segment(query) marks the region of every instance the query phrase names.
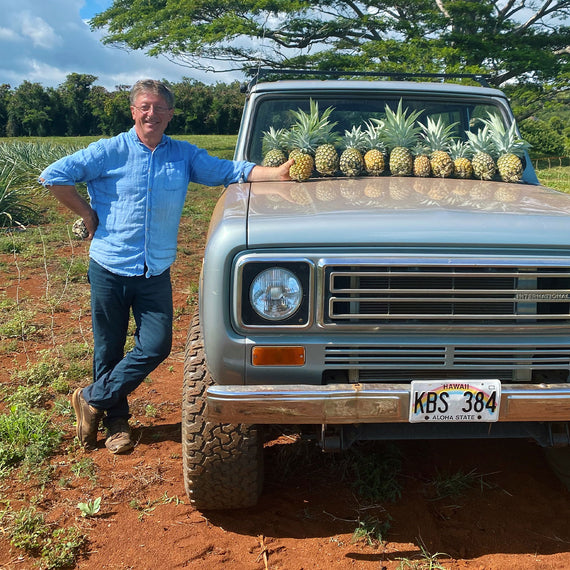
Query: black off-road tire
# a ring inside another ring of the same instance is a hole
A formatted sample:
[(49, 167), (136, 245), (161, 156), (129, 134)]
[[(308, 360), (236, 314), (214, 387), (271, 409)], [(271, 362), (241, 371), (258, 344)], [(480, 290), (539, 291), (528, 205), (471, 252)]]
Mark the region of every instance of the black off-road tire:
[(207, 387), (213, 383), (206, 366), (199, 317), (196, 312), (193, 318), (186, 343), (182, 408), (182, 435), (183, 469), (185, 488), (192, 505), (200, 510), (245, 508), (256, 505), (261, 492), (263, 481), (263, 456), (262, 439), (255, 425), (214, 423), (205, 418), (206, 403), (205, 398)]

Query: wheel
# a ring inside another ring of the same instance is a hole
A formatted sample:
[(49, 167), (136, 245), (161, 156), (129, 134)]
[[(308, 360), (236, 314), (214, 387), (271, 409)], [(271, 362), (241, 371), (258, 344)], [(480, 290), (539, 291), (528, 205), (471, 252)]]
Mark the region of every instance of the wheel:
[(558, 478), (570, 492), (570, 447), (566, 446), (567, 447), (548, 447), (543, 449), (548, 462), (552, 470)]
[(261, 492), (263, 480), (263, 458), (262, 439), (255, 425), (214, 423), (207, 420), (205, 416), (206, 403), (205, 398), (207, 387), (213, 383), (206, 366), (199, 317), (197, 313), (193, 317), (186, 344), (182, 408), (182, 441), (184, 482), (191, 504), (200, 510), (241, 508), (253, 506), (257, 503)]

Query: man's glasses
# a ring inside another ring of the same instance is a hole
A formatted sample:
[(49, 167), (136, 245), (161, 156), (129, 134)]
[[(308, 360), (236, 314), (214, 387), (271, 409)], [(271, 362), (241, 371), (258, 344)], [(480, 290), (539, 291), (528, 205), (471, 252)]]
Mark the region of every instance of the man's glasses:
[(152, 108), (154, 112), (160, 114), (164, 114), (170, 111), (172, 109), (167, 107), (162, 106), (158, 106), (146, 104), (144, 104), (140, 106), (132, 106), (139, 111), (144, 114), (149, 113)]

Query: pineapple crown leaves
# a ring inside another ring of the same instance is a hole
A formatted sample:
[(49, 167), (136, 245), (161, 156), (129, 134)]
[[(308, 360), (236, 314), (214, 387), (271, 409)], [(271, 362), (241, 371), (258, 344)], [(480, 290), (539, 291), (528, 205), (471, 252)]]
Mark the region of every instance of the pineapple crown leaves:
[(449, 149), (450, 156), (454, 160), (461, 158), (468, 158), (470, 154), (469, 149), (467, 142), (456, 139), (450, 142)]
[(512, 122), (508, 130), (499, 115), (488, 111), (488, 119), (481, 119), (489, 129), (490, 135), (493, 141), (496, 156), (507, 154), (513, 154), (520, 157), (529, 149), (531, 145), (518, 136), (515, 122)]
[(375, 149), (385, 153), (386, 148), (383, 139), (383, 132), (382, 132), (384, 125), (383, 121), (371, 119), (371, 120), (365, 123), (366, 129), (363, 134), (363, 142), (367, 150)]
[(362, 126), (353, 126), (351, 130), (345, 130), (342, 142), (344, 148), (347, 149), (353, 148), (363, 152), (366, 148), (366, 144), (365, 135), (362, 131)]
[(427, 117), (426, 125), (420, 124), (422, 131), (421, 135), (425, 142), (432, 152), (435, 151), (448, 151), (452, 140), (452, 132), (457, 123), (453, 123), (446, 126), (441, 117), (438, 117), (437, 122), (430, 117)]
[(385, 108), (384, 137), (387, 146), (391, 149), (398, 147), (403, 147), (410, 148), (414, 147), (421, 131), (421, 127), (416, 122), (422, 111), (418, 110), (409, 112), (408, 109), (402, 111), (402, 100), (400, 99), (395, 113), (387, 104)]
[(328, 108), (319, 116), (318, 102), (310, 98), (310, 108), (308, 113), (300, 109), (291, 112), (296, 120), (290, 130), (287, 140), (289, 148), (298, 148), (303, 152), (312, 154), (319, 145), (327, 143), (335, 143), (336, 137), (332, 130), (337, 123), (330, 123), (329, 117), (333, 110), (333, 106)]
[(427, 144), (426, 145), (425, 141), (419, 140), (416, 145), (412, 148), (410, 149), (412, 153), (413, 156), (419, 156), (426, 155), (426, 156), (430, 154), (431, 150)]
[(472, 156), (480, 152), (494, 156), (496, 153), (494, 142), (491, 136), (489, 125), (485, 124), (483, 128), (478, 130), (476, 133), (470, 131), (466, 131), (468, 150)]
[(262, 145), (262, 150), (264, 154), (272, 150), (280, 150), (285, 151), (287, 144), (287, 133), (285, 129), (276, 129), (271, 125), (268, 130), (263, 132)]

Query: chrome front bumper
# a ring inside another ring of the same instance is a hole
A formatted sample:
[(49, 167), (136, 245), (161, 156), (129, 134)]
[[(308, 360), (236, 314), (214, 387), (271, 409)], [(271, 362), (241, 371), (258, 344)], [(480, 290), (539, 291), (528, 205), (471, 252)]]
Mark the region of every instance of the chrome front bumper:
[[(291, 386), (256, 385), (252, 386), (211, 386), (207, 392), (207, 406), (209, 420), (230, 423), (267, 424), (347, 424), (370, 423), (395, 423), (408, 422), (410, 393), (407, 384), (337, 384), (324, 386), (299, 385)], [(510, 422), (561, 422), (570, 421), (570, 384), (518, 384), (502, 385), (499, 421)]]

